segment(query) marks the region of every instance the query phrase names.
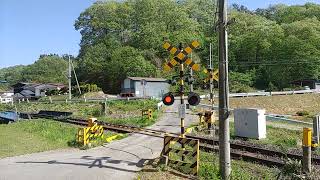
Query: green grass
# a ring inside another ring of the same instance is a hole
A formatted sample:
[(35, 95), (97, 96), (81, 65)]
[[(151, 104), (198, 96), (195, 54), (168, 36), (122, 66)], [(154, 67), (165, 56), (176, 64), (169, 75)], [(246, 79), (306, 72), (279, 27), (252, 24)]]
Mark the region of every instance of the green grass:
[[(77, 131), (77, 127), (69, 124), (65, 124), (53, 121), (38, 119), (39, 120), (23, 121), (6, 125), (0, 125), (0, 158), (5, 157), (50, 150), (62, 148), (75, 147), (79, 147), (74, 139)], [(156, 100), (133, 100), (127, 101), (109, 101), (107, 104), (107, 116), (104, 116), (103, 111), (104, 104), (96, 103), (43, 103), (25, 103), (15, 104), (15, 106), (0, 104), (0, 111), (13, 110), (17, 109), (20, 112), (37, 112), (41, 110), (65, 111), (72, 112), (74, 117), (88, 118), (89, 117), (96, 117), (101, 120), (116, 124), (131, 125), (141, 127), (148, 126), (156, 122), (159, 115), (158, 111), (153, 112), (153, 119), (150, 120), (141, 116), (141, 109), (156, 109)], [(97, 143), (91, 146), (98, 146), (105, 142), (102, 141), (97, 141)], [(109, 131), (104, 137), (107, 137), (115, 134)]]
[[(240, 180), (255, 179), (275, 179), (276, 175), (280, 172), (279, 171), (278, 169), (271, 168), (261, 165), (247, 162), (240, 160), (232, 160), (231, 167), (232, 165), (231, 178), (232, 179)], [(200, 154), (200, 164), (199, 173), (200, 179), (221, 179), (219, 172), (219, 162), (218, 155), (201, 151)]]
[[(6, 125), (4, 124), (0, 125), (0, 158), (19, 155), (38, 152), (46, 151), (51, 150), (68, 148), (73, 147), (82, 149), (86, 149), (89, 147), (83, 147), (77, 144), (76, 139), (77, 130), (79, 126), (48, 120), (40, 119), (35, 120), (30, 120), (13, 123)], [(110, 131), (104, 132), (104, 140), (98, 139), (94, 142), (93, 142), (91, 147), (99, 146), (106, 142), (105, 138), (115, 135), (116, 133)], [(127, 137), (126, 133), (125, 135), (116, 139), (117, 140)]]
[(75, 138), (77, 127), (72, 125), (53, 121), (38, 119), (39, 120), (26, 121), (22, 121), (17, 123), (13, 123), (8, 125), (0, 125), (0, 158), (31, 153), (51, 150), (65, 148), (69, 147), (69, 142), (73, 141)]
[(4, 105), (4, 104), (0, 105), (0, 111), (13, 110), (14, 111), (16, 107), (18, 112), (37, 112), (41, 110), (63, 111), (73, 112), (74, 117), (75, 116), (95, 116), (100, 115), (102, 107), (103, 106), (97, 103), (64, 103), (60, 102), (62, 103), (51, 103), (53, 104), (47, 103), (16, 103), (15, 106), (8, 105)]
[(141, 116), (141, 111), (147, 109), (151, 109), (155, 110), (157, 101), (153, 100), (129, 100), (131, 101), (123, 100), (119, 100), (115, 101), (108, 101), (107, 106), (107, 116), (104, 115), (104, 103), (83, 103), (62, 103), (64, 102), (56, 103), (50, 103), (46, 102), (38, 103), (25, 103), (15, 104), (15, 106), (0, 104), (0, 111), (13, 110), (17, 109), (18, 112), (37, 112), (41, 110), (63, 111), (72, 112), (74, 117), (79, 117), (84, 118), (95, 117), (99, 120), (103, 120), (111, 123), (127, 125), (132, 125), (142, 127), (148, 126), (154, 123), (158, 116), (158, 111), (153, 112), (153, 120), (148, 120)]
[[(276, 179), (276, 176), (280, 173), (280, 169), (272, 168), (265, 166), (240, 160), (232, 160), (231, 165), (232, 169), (231, 174), (231, 178), (229, 179), (236, 180), (263, 179)], [(214, 153), (209, 153), (200, 151), (200, 157), (199, 174), (198, 178), (201, 180), (216, 180), (221, 179), (219, 172), (219, 162), (218, 155)], [(147, 170), (142, 170), (138, 175), (138, 179), (153, 179), (151, 180), (164, 179), (172, 180), (181, 179), (187, 179), (179, 176), (171, 171), (165, 171), (172, 169), (178, 170), (182, 168), (176, 168), (171, 164), (169, 169), (164, 166), (164, 164), (158, 164), (148, 165), (144, 168)], [(182, 170), (183, 173), (183, 167)]]
[[(260, 144), (271, 145), (275, 145), (281, 148), (286, 150), (290, 148), (296, 148), (300, 147), (303, 135), (302, 131), (296, 130), (291, 130), (282, 128), (278, 128), (270, 126), (267, 126), (267, 138), (259, 140), (253, 139), (248, 139), (249, 142)], [(235, 138), (234, 133), (234, 123), (230, 123), (230, 128), (231, 138), (233, 139)]]
[(154, 100), (129, 100), (131, 101), (124, 100), (118, 101), (110, 101), (108, 102), (108, 106), (109, 106), (111, 110), (129, 111), (132, 111), (146, 109), (155, 109), (158, 101)]
[(158, 111), (156, 111), (152, 113), (153, 117), (152, 119), (148, 119), (146, 116), (142, 117), (141, 115), (135, 117), (121, 118), (115, 118), (105, 117), (101, 117), (98, 119), (109, 123), (116, 124), (126, 125), (140, 127), (146, 127), (151, 125), (155, 123), (158, 118), (160, 114), (159, 114), (160, 112)]

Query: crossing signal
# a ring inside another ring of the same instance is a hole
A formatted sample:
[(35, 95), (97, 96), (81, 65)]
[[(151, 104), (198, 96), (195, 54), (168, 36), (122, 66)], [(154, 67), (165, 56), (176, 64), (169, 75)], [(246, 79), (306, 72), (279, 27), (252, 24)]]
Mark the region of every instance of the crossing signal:
[(193, 106), (197, 106), (200, 102), (200, 96), (198, 94), (191, 92), (188, 97), (188, 103)]
[(174, 97), (172, 93), (167, 93), (163, 96), (162, 101), (163, 103), (168, 106), (172, 105), (174, 102)]

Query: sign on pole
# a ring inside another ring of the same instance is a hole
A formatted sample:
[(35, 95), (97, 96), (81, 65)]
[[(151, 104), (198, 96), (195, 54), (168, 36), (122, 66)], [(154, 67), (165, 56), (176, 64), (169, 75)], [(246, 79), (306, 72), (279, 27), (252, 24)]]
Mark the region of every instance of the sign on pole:
[(179, 118), (185, 118), (186, 114), (186, 104), (180, 104), (179, 107), (179, 111), (178, 109), (179, 113)]

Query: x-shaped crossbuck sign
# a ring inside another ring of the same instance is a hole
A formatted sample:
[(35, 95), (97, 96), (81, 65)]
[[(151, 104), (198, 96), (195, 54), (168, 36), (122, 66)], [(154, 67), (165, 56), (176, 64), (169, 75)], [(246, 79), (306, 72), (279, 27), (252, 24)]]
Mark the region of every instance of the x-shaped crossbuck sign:
[(175, 65), (179, 63), (181, 64), (185, 62), (188, 66), (189, 66), (195, 71), (199, 71), (200, 69), (200, 65), (193, 62), (188, 56), (192, 51), (192, 50), (196, 48), (200, 45), (198, 41), (193, 41), (189, 46), (182, 50), (182, 51), (177, 49), (177, 48), (172, 46), (170, 43), (167, 42), (162, 46), (167, 50), (173, 55), (174, 55), (174, 58), (173, 58), (167, 63), (163, 67), (165, 71), (170, 71)]
[(206, 82), (210, 80), (210, 78), (212, 78), (218, 82), (219, 78), (219, 74), (218, 76), (219, 70), (218, 69), (212, 72), (212, 69), (205, 69), (203, 72), (207, 74), (208, 73), (209, 73), (209, 77), (204, 80), (204, 82)]

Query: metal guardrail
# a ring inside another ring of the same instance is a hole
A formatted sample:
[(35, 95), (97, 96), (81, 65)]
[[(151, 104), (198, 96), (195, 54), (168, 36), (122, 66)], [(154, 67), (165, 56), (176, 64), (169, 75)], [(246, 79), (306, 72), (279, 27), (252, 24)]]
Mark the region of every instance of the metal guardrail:
[[(266, 92), (259, 92), (241, 93), (231, 93), (230, 92), (229, 97), (246, 97), (263, 96), (267, 96), (284, 95), (301, 94), (319, 93), (320, 93), (320, 90), (316, 90), (314, 89), (312, 90), (306, 90), (288, 91), (284, 91)], [(208, 98), (211, 96), (208, 94), (206, 95), (201, 95), (200, 98), (205, 99), (203, 98)], [(214, 95), (214, 97), (219, 97), (216, 95)]]

